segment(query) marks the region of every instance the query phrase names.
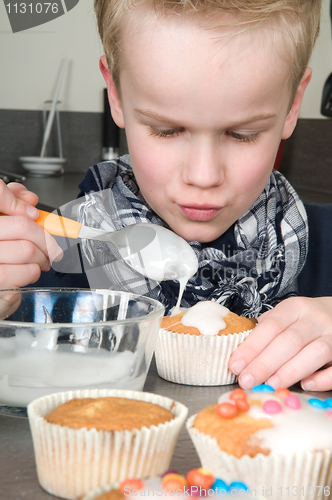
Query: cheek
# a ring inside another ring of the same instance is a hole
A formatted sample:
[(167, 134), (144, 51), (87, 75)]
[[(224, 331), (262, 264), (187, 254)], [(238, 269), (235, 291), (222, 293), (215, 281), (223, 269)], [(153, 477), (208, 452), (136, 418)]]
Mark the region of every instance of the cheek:
[(268, 153), (263, 151), (258, 155), (253, 155), (253, 157), (248, 157), (246, 162), (242, 163), (247, 166), (241, 171), (239, 176), (240, 182), (239, 190), (241, 190), (240, 185), (242, 188), (243, 197), (249, 198), (249, 203), (254, 202), (264, 189), (272, 172), (275, 159), (275, 155), (269, 151)]

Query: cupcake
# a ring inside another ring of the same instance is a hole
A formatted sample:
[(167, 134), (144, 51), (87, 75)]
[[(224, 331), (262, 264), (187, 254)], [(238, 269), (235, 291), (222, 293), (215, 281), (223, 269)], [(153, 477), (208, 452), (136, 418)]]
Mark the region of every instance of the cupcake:
[(202, 410), (188, 419), (187, 428), (199, 456), (202, 466), (211, 470), (214, 475), (223, 477), (229, 482), (239, 477), (246, 483), (251, 491), (264, 498), (283, 499), (289, 494), (302, 500), (308, 500), (313, 497), (322, 499), (330, 496), (329, 492), (332, 485), (332, 423), (331, 414), (332, 400), (313, 398), (305, 394), (291, 392), (286, 389), (273, 390), (269, 385), (256, 386), (251, 392), (238, 389), (223, 394), (217, 403)]
[[(129, 500), (134, 500), (138, 497), (170, 497), (174, 496), (180, 500), (191, 498), (203, 497), (216, 495), (229, 498), (238, 498), (248, 494), (248, 486), (241, 481), (235, 481), (228, 485), (223, 479), (214, 477), (212, 473), (205, 469), (200, 468), (189, 471), (185, 477), (174, 470), (167, 471), (162, 477), (151, 478), (143, 481), (138, 479), (130, 478), (124, 480), (119, 484), (115, 484), (103, 485), (88, 492), (81, 500), (123, 500), (126, 498)], [(249, 496), (253, 499), (258, 497)]]
[(34, 446), (38, 478), (42, 487), (51, 494), (69, 499), (75, 499), (94, 487), (129, 477), (144, 478), (161, 474), (168, 468), (178, 436), (188, 411), (185, 406), (168, 398), (148, 393), (122, 390), (82, 390), (54, 394), (34, 400), (27, 408)]
[(183, 384), (203, 386), (234, 384), (238, 378), (228, 370), (228, 363), (231, 355), (240, 343), (245, 339), (256, 324), (256, 320), (238, 316), (225, 307), (213, 301), (201, 301), (192, 307), (176, 315), (165, 317), (162, 322), (155, 353), (158, 372), (159, 376), (169, 381)]

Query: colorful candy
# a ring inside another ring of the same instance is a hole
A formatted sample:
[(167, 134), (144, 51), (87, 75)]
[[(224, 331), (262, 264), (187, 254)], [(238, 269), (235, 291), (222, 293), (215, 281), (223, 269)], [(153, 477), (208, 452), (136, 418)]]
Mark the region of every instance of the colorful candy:
[(290, 391), (286, 388), (279, 388), (275, 390), (275, 392), (278, 396), (282, 397), (286, 397), (286, 396), (290, 395)]
[(223, 402), (217, 406), (216, 411), (219, 416), (226, 419), (234, 418), (238, 412), (238, 408), (233, 404), (225, 402)]
[(226, 495), (224, 494), (230, 493), (231, 490), (229, 485), (223, 480), (219, 478), (217, 478), (212, 486), (212, 488), (215, 492), (218, 495)]
[(211, 488), (215, 481), (213, 474), (208, 470), (203, 468), (197, 468), (199, 469), (194, 469), (188, 472), (187, 476), (186, 474), (186, 479), (189, 486), (196, 486), (199, 488), (207, 490)]
[(329, 398), (325, 399), (325, 402), (328, 408), (332, 408), (332, 398)]
[(236, 490), (240, 491), (242, 490), (247, 491), (248, 489), (248, 488), (245, 483), (239, 481), (235, 481), (230, 484), (230, 489), (231, 491)]
[[(244, 483), (240, 481), (234, 481), (228, 485), (222, 478), (215, 478), (210, 470), (203, 468), (198, 468), (188, 472), (186, 478), (173, 469), (170, 469), (163, 474), (162, 479), (162, 488), (170, 492), (180, 490), (192, 496), (211, 496), (209, 492), (213, 490), (215, 494), (222, 497), (225, 495), (233, 494), (239, 491), (248, 491), (248, 486)], [(149, 487), (148, 482), (146, 485), (141, 479), (131, 478), (127, 478), (120, 483), (119, 488), (120, 492), (125, 495), (135, 494), (139, 491)]]
[(169, 491), (172, 490), (177, 491), (175, 490), (181, 489), (182, 490), (188, 486), (188, 484), (185, 478), (181, 475), (177, 473), (170, 473), (165, 475), (164, 474), (162, 481), (162, 487), (167, 489), (165, 490)]
[(263, 411), (268, 414), (274, 414), (278, 413), (282, 411), (282, 407), (281, 407), (280, 403), (274, 400), (268, 400), (263, 403)]
[(123, 495), (127, 495), (133, 493), (134, 490), (138, 491), (144, 488), (144, 483), (142, 480), (134, 478), (127, 478), (121, 482), (118, 489)]
[(242, 400), (240, 399), (236, 401), (236, 405), (237, 409), (241, 411), (241, 412), (245, 412), (249, 411), (250, 407), (250, 405), (247, 400)]
[(252, 390), (254, 392), (274, 392), (274, 388), (271, 386), (266, 384), (262, 384), (260, 385), (254, 386)]
[(294, 394), (290, 394), (285, 398), (284, 403), (288, 408), (292, 409), (296, 409), (296, 410), (301, 408), (301, 403), (299, 397)]
[(309, 404), (316, 408), (321, 409), (326, 409), (327, 407), (327, 406), (326, 402), (320, 399), (316, 398), (310, 398), (308, 401)]
[(247, 395), (245, 391), (243, 389), (237, 388), (230, 393), (229, 399), (233, 401), (243, 400), (247, 400)]

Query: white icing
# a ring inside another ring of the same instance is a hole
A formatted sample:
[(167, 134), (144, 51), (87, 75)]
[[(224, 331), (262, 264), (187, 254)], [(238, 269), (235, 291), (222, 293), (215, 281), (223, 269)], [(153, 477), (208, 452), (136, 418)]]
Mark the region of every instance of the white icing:
[[(321, 450), (323, 449), (332, 448), (332, 421), (328, 414), (328, 410), (316, 408), (307, 402), (310, 396), (304, 394), (291, 392), (300, 399), (301, 405), (301, 409), (290, 409), (284, 403), (284, 397), (279, 397), (275, 392), (262, 392), (246, 391), (248, 399), (259, 399), (263, 403), (268, 400), (273, 400), (278, 401), (282, 408), (281, 412), (274, 414), (266, 414), (263, 409), (257, 405), (251, 405), (248, 414), (255, 418), (268, 418), (273, 424), (272, 428), (262, 429), (253, 436), (262, 439), (262, 447), (277, 453), (286, 453)], [(226, 392), (219, 399), (219, 403), (227, 401), (230, 393)]]
[(196, 304), (187, 311), (182, 318), (181, 321), (183, 325), (197, 328), (202, 335), (209, 336), (217, 335), (219, 331), (225, 328), (226, 324), (223, 318), (230, 313), (229, 309), (213, 301), (201, 301)]
[(57, 330), (42, 332), (31, 342), (31, 335), (22, 331), (20, 336), (0, 339), (0, 403), (24, 406), (34, 399), (51, 393), (82, 388), (104, 388), (111, 389), (116, 388), (136, 390), (142, 390), (145, 379), (145, 373), (138, 369), (144, 354), (138, 351), (134, 353), (130, 351), (112, 352), (100, 349), (91, 349), (83, 346), (58, 345), (56, 350), (47, 348), (52, 344), (52, 334), (57, 338)]
[[(127, 255), (124, 251), (120, 252), (129, 265), (135, 269), (141, 274), (153, 280), (159, 281), (166, 280), (179, 280), (180, 278), (189, 279), (197, 272), (198, 266), (198, 261), (195, 252), (185, 240), (173, 232), (161, 226), (153, 225), (156, 234), (154, 239), (145, 247), (135, 254)], [(139, 231), (139, 223), (137, 227)], [(142, 226), (147, 226), (143, 223)]]

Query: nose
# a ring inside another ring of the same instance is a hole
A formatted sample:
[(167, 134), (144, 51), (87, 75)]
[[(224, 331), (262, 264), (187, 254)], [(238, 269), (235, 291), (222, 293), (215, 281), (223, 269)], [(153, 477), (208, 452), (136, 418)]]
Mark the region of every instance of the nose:
[(184, 183), (206, 189), (218, 186), (223, 184), (225, 175), (223, 162), (220, 147), (216, 140), (207, 136), (205, 136), (192, 138), (189, 142), (185, 163), (182, 170), (182, 178)]

